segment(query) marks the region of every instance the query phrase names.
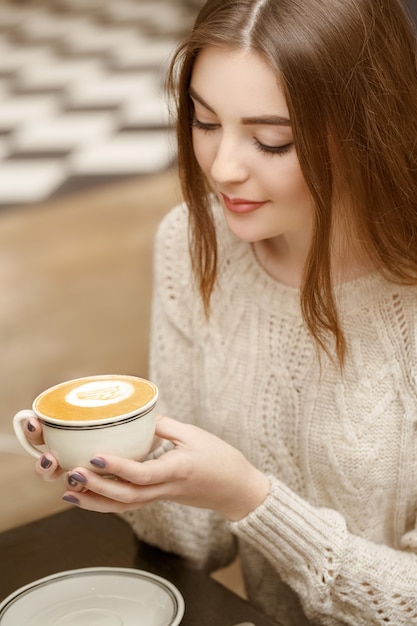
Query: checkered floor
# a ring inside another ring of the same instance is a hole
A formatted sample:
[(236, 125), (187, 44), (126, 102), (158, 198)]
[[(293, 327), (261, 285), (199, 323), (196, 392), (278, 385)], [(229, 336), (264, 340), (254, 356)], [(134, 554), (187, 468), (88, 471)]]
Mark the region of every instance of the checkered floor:
[(175, 161), (175, 144), (163, 92), (163, 83), (167, 62), (177, 42), (189, 29), (198, 8), (198, 1), (184, 0), (56, 0), (16, 2), (0, 0), (0, 207), (35, 203), (104, 182), (163, 170)]

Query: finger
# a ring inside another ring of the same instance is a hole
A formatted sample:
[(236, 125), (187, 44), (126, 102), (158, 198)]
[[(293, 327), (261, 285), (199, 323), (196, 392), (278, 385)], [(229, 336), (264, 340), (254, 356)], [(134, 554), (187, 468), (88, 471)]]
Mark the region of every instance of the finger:
[(55, 457), (49, 452), (45, 452), (35, 464), (35, 473), (41, 478), (46, 481), (50, 481), (55, 480), (61, 476), (63, 472), (58, 463)]
[(42, 445), (44, 442), (42, 432), (42, 426), (40, 422), (35, 418), (30, 418), (26, 421), (25, 428), (25, 434), (29, 442), (35, 445)]
[(84, 474), (79, 471), (74, 470), (74, 471), (67, 472), (66, 479), (67, 484), (69, 490), (77, 492), (85, 490), (88, 480)]
[(175, 456), (175, 449), (164, 454), (158, 458), (140, 462), (109, 455), (99, 457), (92, 460), (93, 466), (99, 465), (102, 470), (105, 469), (106, 473), (114, 475), (121, 478), (125, 481), (142, 487), (151, 485), (155, 485), (172, 481), (175, 477), (178, 457), (178, 455)]
[(92, 511), (106, 513), (121, 513), (126, 511), (139, 509), (148, 504), (147, 502), (139, 503), (135, 502), (129, 503), (125, 503), (115, 500), (110, 500), (104, 496), (95, 493), (87, 490), (79, 493), (75, 493), (71, 491), (65, 492), (62, 498), (63, 500), (80, 508)]
[(190, 424), (181, 422), (172, 418), (164, 416), (159, 416), (157, 417), (155, 434), (162, 439), (167, 439), (178, 445), (182, 443), (194, 433), (198, 428)]
[(92, 492), (107, 499), (127, 505), (133, 504), (139, 506), (165, 496), (164, 485), (141, 486), (121, 480), (116, 477), (100, 478), (95, 477), (91, 480), (89, 480), (87, 488), (89, 492)]
[[(146, 504), (155, 499), (159, 499), (165, 495), (164, 486), (160, 485), (141, 486), (119, 479), (115, 476), (103, 476), (95, 473), (84, 468), (78, 468), (67, 473), (67, 483), (68, 489), (66, 494), (64, 494), (64, 499), (75, 504), (80, 505), (85, 508), (89, 508), (92, 503), (95, 506), (100, 505), (100, 510), (104, 510), (104, 504), (107, 511), (118, 510), (128, 510), (128, 508), (138, 508)], [(87, 492), (88, 496), (84, 497)]]

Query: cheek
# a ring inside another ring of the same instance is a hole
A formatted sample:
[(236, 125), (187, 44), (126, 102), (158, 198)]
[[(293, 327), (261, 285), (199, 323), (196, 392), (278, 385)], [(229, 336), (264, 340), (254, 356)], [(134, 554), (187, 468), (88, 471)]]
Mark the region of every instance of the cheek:
[(311, 198), (309, 190), (301, 171), (297, 158), (285, 160), (285, 156), (282, 162), (275, 162), (275, 164), (268, 167), (271, 193), (274, 189), (276, 194), (294, 198), (295, 201), (305, 200), (306, 203), (311, 204)]

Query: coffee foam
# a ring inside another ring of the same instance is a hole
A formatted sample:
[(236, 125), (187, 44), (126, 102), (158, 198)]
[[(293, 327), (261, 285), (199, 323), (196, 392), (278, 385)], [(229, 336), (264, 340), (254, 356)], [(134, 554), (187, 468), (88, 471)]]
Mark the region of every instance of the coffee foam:
[(148, 380), (129, 376), (108, 375), (88, 377), (66, 382), (51, 388), (40, 394), (34, 403), (34, 410), (42, 416), (64, 421), (77, 421), (103, 419), (129, 414), (147, 405), (157, 394), (156, 388)]

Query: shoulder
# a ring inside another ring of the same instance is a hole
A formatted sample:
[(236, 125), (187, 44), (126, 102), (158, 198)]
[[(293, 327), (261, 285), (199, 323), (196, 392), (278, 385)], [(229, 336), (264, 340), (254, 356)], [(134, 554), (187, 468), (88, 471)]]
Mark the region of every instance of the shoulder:
[(166, 315), (178, 328), (188, 324), (200, 307), (200, 299), (193, 273), (188, 238), (189, 224), (188, 209), (185, 203), (176, 206), (171, 209), (159, 224), (154, 241), (153, 268), (153, 316), (159, 316), (158, 324), (161, 327)]
[(159, 224), (155, 237), (154, 252), (154, 271), (157, 276), (161, 274), (172, 274), (174, 271), (178, 278), (189, 272), (191, 267), (188, 236), (189, 226), (188, 210), (184, 202), (172, 208)]
[(417, 367), (417, 285), (402, 285), (389, 281), (380, 275), (375, 273), (354, 281), (343, 289), (343, 296), (340, 301), (343, 318), (353, 343), (361, 342), (362, 350), (368, 350), (370, 355), (375, 353), (376, 344), (380, 345), (393, 363), (397, 360), (401, 361), (407, 369)]

